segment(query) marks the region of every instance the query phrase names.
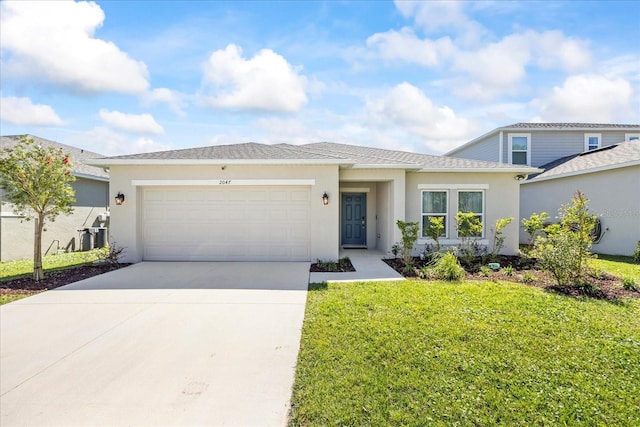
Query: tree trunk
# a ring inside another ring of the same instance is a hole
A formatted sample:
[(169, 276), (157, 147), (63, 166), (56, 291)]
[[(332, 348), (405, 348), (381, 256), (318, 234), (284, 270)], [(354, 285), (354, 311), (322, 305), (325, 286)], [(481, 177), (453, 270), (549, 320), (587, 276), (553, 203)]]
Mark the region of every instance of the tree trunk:
[(34, 250), (34, 265), (33, 278), (36, 282), (44, 278), (44, 274), (42, 264), (42, 247), (41, 243), (42, 237), (42, 233), (44, 225), (44, 218), (38, 216), (35, 220)]

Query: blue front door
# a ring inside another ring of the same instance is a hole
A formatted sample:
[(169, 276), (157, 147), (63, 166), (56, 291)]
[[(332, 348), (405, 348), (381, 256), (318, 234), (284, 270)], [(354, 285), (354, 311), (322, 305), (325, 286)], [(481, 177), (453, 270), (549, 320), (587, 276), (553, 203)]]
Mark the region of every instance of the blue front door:
[(366, 245), (366, 193), (342, 193), (342, 245)]

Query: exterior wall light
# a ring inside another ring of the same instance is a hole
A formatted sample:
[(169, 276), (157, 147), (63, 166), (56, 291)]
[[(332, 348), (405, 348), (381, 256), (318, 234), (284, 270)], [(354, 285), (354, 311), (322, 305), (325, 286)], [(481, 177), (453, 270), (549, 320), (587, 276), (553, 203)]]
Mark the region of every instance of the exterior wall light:
[(325, 191), (322, 197), (323, 206), (324, 205), (328, 205), (329, 203), (329, 197), (327, 193)]
[(515, 176), (515, 180), (520, 181), (524, 180), (525, 179), (525, 175), (520, 174)]
[(123, 193), (119, 192), (118, 193), (115, 197), (115, 201), (116, 205), (121, 205), (123, 204), (125, 200), (125, 196)]

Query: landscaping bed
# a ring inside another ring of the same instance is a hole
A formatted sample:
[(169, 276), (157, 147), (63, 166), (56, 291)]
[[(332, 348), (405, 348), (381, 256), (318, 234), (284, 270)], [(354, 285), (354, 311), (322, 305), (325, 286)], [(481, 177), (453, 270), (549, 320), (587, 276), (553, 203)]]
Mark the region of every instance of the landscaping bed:
[(335, 272), (339, 273), (346, 272), (354, 272), (356, 271), (349, 258), (345, 257), (338, 260), (337, 262), (333, 261), (327, 261), (319, 260), (315, 263), (311, 264), (310, 268), (310, 272)]
[[(535, 260), (524, 257), (499, 255), (495, 261), (500, 265), (500, 270), (492, 271), (488, 266), (489, 261), (482, 257), (476, 257), (470, 261), (460, 260), (466, 272), (465, 278), (469, 280), (500, 281), (506, 281), (520, 283), (545, 289), (550, 291), (573, 296), (586, 296), (608, 300), (618, 300), (622, 298), (640, 298), (640, 292), (623, 288), (623, 278), (603, 272), (591, 275), (588, 279), (589, 286), (581, 287), (559, 287), (551, 274), (537, 268)], [(405, 270), (405, 265), (402, 259), (397, 258), (383, 260), (406, 278), (418, 278), (417, 271), (426, 266), (429, 261), (419, 258), (413, 258), (413, 269), (409, 271)], [(639, 276), (636, 280), (640, 280)]]
[(40, 281), (36, 281), (29, 275), (0, 281), (0, 296), (8, 298), (15, 295), (22, 295), (29, 296), (43, 291), (52, 289), (95, 276), (129, 265), (129, 264), (98, 263), (78, 266), (59, 270), (47, 271), (44, 278)]

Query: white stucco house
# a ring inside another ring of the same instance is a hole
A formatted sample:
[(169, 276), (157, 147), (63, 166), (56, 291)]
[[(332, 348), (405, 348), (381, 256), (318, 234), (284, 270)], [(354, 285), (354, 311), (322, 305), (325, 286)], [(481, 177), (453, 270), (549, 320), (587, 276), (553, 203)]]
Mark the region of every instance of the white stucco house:
[[(454, 217), (458, 209), (474, 211), (486, 225), (482, 242), (488, 244), (490, 226), (499, 218), (519, 216), (519, 178), (540, 170), (525, 166), (461, 159), (332, 143), (317, 143), (302, 145), (246, 143), (110, 157), (91, 160), (90, 165), (110, 168), (110, 197), (124, 196), (123, 204), (112, 207), (110, 238), (115, 244), (126, 249), (125, 261), (160, 260), (189, 261), (295, 260), (338, 259), (340, 247), (368, 248), (388, 252), (401, 236), (395, 220), (418, 221), (422, 226), (433, 215), (445, 217), (446, 229), (443, 244), (458, 243)], [(518, 225), (513, 223), (506, 231), (507, 239), (503, 252), (513, 254), (518, 252)], [(421, 230), (420, 244), (428, 243)]]
[(569, 203), (572, 196), (577, 190), (584, 192), (589, 201), (589, 211), (598, 216), (600, 223), (600, 234), (594, 243), (592, 250), (597, 253), (623, 255), (632, 255), (640, 238), (640, 139), (620, 143), (562, 158), (540, 167), (545, 171), (521, 183), (521, 216), (528, 217), (533, 213), (547, 212), (553, 217), (563, 203)]
[[(59, 215), (54, 222), (47, 222), (42, 238), (43, 256), (62, 252), (80, 251), (85, 245), (94, 246), (96, 233), (91, 232), (88, 241), (86, 232), (77, 230), (108, 228), (109, 192), (109, 176), (104, 168), (84, 164), (83, 161), (101, 156), (100, 154), (35, 136), (27, 135), (38, 144), (45, 147), (50, 146), (69, 154), (72, 164), (72, 173), (77, 179), (72, 185), (75, 192), (75, 201), (72, 215)], [(14, 212), (12, 204), (5, 200), (4, 191), (0, 187), (0, 261), (5, 261), (32, 258), (34, 247), (34, 221), (25, 221), (24, 218)], [(19, 143), (20, 136), (1, 136), (0, 141), (0, 149), (12, 147)]]

